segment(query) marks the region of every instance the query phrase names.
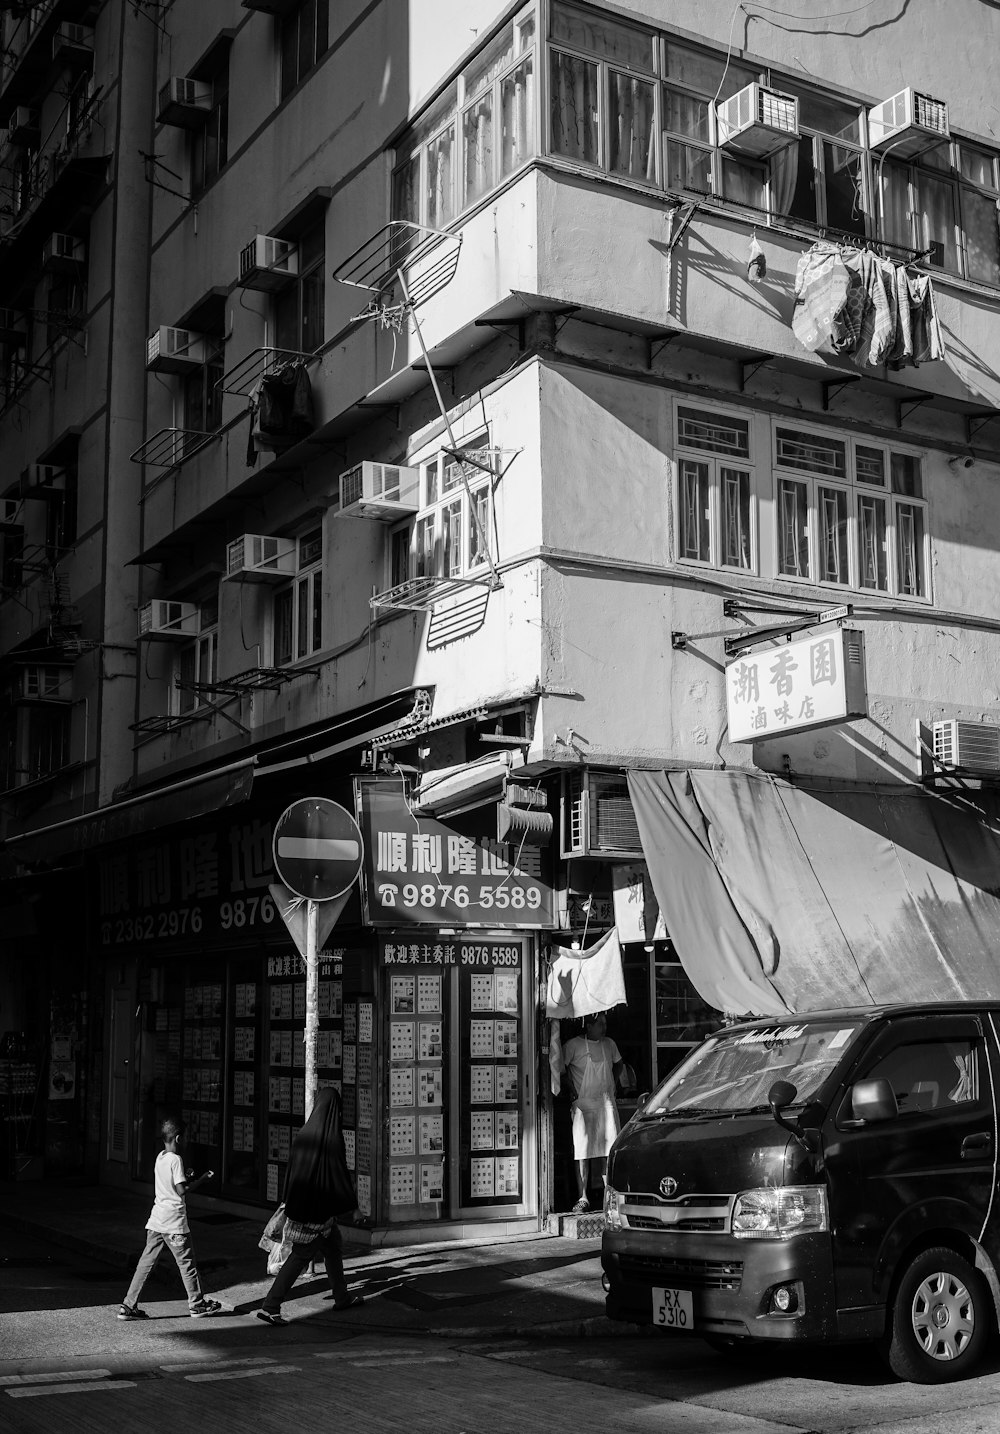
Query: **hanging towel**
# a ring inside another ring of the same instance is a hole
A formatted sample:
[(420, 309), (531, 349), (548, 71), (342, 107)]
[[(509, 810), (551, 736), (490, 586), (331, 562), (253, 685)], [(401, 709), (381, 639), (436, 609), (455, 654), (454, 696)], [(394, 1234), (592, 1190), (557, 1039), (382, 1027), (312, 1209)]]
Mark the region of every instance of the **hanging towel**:
[(626, 1002), (621, 949), (616, 930), (612, 929), (586, 951), (569, 951), (564, 949), (552, 960), (547, 984), (546, 1015), (550, 1018), (560, 1019), (584, 1017)]
[(849, 288), (849, 274), (836, 246), (825, 242), (815, 244), (800, 257), (797, 267), (795, 286), (795, 305), (792, 317), (792, 329), (799, 341), (810, 351), (814, 351), (830, 339), (835, 319), (843, 307)]

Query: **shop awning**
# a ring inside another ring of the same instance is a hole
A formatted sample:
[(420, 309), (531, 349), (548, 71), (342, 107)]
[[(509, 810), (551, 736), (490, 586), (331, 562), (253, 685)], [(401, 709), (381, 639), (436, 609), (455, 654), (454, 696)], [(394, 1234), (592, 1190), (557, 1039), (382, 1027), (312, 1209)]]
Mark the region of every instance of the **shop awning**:
[(966, 998), (1000, 998), (1000, 804), (992, 793), (980, 792), (974, 806), (967, 796), (898, 788), (823, 789), (799, 786), (768, 774), (724, 771), (644, 772), (629, 772), (629, 788), (653, 887), (684, 968), (703, 998), (720, 1011), (767, 1014), (845, 1005)]
[(108, 805), (86, 815), (9, 836), (3, 846), (18, 860), (28, 863), (49, 861), (72, 854), (78, 854), (108, 843), (127, 840), (168, 825), (242, 803), (249, 798), (253, 784), (255, 761), (251, 758), (234, 765), (177, 782), (164, 788)]
[(521, 765), (523, 761), (520, 753), (505, 752), (478, 762), (440, 769), (424, 774), (413, 807), (414, 812), (442, 818), (502, 799), (506, 778), (515, 765)]

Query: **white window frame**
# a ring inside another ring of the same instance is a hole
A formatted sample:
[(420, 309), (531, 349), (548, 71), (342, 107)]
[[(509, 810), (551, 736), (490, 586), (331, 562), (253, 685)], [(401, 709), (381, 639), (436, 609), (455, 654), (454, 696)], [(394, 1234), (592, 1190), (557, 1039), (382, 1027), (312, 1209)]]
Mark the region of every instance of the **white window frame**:
[[(393, 586), (393, 549), (395, 536), (402, 532), (409, 533), (408, 578), (466, 579), (479, 577), (490, 570), (490, 560), (496, 561), (496, 547), (493, 523), (493, 492), (497, 474), (495, 462), (491, 473), (483, 472), (469, 479), (469, 491), (460, 477), (449, 475), (455, 460), (442, 452), (421, 464), (421, 506), (415, 517), (389, 529), (386, 547), (386, 586)], [(470, 562), (470, 557), (479, 539), (469, 502), (470, 494), (473, 500), (486, 497), (478, 515), (490, 554)], [(472, 439), (460, 441), (458, 449), (479, 455), (490, 450), (488, 433), (482, 431)], [(458, 562), (445, 561), (451, 557), (446, 524), (451, 513), (457, 514)]]
[[(275, 589), (271, 605), (271, 647), (273, 667), (288, 667), (305, 660), (321, 650), (323, 645), (323, 622), (325, 533), (319, 524), (296, 538), (297, 573), (290, 581)], [(287, 657), (279, 652), (279, 605), (290, 600), (289, 653)], [(311, 550), (318, 541), (319, 551), (314, 557)], [(305, 631), (301, 630), (303, 611), (305, 615)], [(320, 630), (317, 634), (317, 616)]]
[[(816, 429), (797, 421), (771, 420), (774, 497), (774, 576), (779, 580), (830, 589), (840, 593), (848, 590), (922, 604), (932, 604), (930, 523), (928, 498), (892, 491), (892, 454), (916, 460), (923, 488), (922, 453), (890, 442)], [(818, 498), (821, 490), (834, 490), (846, 494), (849, 574), (846, 582), (819, 576), (821, 536)], [(780, 572), (782, 511), (779, 486), (782, 480), (802, 485), (807, 495), (808, 553), (808, 573), (803, 575)], [(792, 431), (824, 441), (832, 440), (844, 446), (845, 473), (820, 473), (777, 461), (778, 430)], [(861, 586), (862, 570), (860, 503), (865, 496), (885, 503), (885, 561), (886, 587)], [(923, 529), (920, 542), (919, 562), (923, 581), (922, 593), (902, 592), (898, 546), (899, 511), (910, 507), (920, 512)], [(882, 453), (882, 482), (858, 482), (858, 448)]]
[[(679, 561), (703, 568), (754, 576), (760, 573), (758, 488), (753, 453), (753, 424), (751, 415), (713, 404), (709, 407), (693, 401), (679, 400), (674, 404), (674, 466), (676, 486), (675, 521), (675, 543)], [(733, 470), (748, 477), (749, 495), (749, 561), (747, 565), (723, 562), (723, 501), (722, 488), (726, 470)], [(684, 467), (686, 463), (703, 464), (707, 470), (709, 507), (703, 515), (708, 524), (708, 559), (685, 555), (685, 504)], [(721, 452), (683, 441), (680, 436), (681, 410), (698, 415), (708, 421), (730, 418), (747, 429), (747, 455)]]

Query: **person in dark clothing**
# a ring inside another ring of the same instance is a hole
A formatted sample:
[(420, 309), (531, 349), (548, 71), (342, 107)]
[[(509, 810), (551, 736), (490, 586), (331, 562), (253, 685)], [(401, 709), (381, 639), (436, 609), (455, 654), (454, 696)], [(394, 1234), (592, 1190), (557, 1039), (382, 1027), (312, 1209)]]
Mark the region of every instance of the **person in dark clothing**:
[(280, 1305), (307, 1264), (323, 1256), (336, 1311), (363, 1304), (363, 1296), (349, 1293), (343, 1266), (343, 1242), (336, 1218), (355, 1211), (356, 1196), (347, 1164), (341, 1124), (341, 1096), (332, 1086), (318, 1089), (310, 1117), (293, 1139), (285, 1184), (285, 1222), (281, 1241), (291, 1243), (292, 1248), (255, 1316), (269, 1325), (285, 1324)]

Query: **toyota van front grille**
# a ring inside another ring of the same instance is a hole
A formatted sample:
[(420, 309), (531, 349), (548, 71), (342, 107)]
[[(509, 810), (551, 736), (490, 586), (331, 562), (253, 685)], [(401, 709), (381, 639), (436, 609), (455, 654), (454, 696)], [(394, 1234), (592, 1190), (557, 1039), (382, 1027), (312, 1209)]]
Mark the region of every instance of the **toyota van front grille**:
[(741, 1288), (743, 1261), (721, 1261), (621, 1254), (617, 1259), (622, 1278), (627, 1282), (697, 1289), (711, 1289), (738, 1292)]

